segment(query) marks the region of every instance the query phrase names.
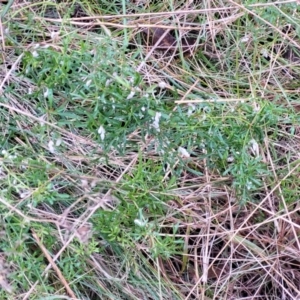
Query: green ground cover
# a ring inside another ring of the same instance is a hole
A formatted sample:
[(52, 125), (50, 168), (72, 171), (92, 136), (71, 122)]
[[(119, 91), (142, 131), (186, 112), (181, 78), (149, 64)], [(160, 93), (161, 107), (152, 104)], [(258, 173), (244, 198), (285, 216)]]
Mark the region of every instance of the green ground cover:
[(0, 299), (237, 299), (296, 299), (300, 297), (299, 272), (299, 223), (300, 117), (299, 112), (300, 10), (297, 1), (183, 1), (86, 1), (10, 1), (0, 3), (1, 24), (0, 89), (0, 200), (1, 222)]

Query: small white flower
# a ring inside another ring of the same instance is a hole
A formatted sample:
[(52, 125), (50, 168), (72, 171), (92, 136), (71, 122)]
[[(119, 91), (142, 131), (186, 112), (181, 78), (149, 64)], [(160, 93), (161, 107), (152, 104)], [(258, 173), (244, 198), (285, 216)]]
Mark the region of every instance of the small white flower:
[(247, 181), (246, 183), (246, 187), (249, 191), (250, 190), (253, 188), (253, 183), (249, 181)]
[(147, 109), (145, 107), (141, 107), (141, 109), (143, 112)]
[(234, 157), (233, 156), (229, 156), (227, 159), (227, 162), (230, 163), (234, 161)]
[(111, 79), (107, 79), (105, 85), (105, 87), (107, 87), (111, 84), (113, 80)]
[(33, 57), (38, 57), (39, 55), (37, 51), (33, 51), (32, 54)]
[(135, 91), (131, 91), (129, 95), (128, 95), (126, 99), (129, 100), (133, 98), (135, 94)]
[(250, 39), (250, 34), (246, 34), (242, 39), (241, 37), (241, 42), (244, 43), (248, 42)]
[(81, 186), (85, 188), (88, 187), (88, 180), (85, 179), (81, 179)]
[(19, 193), (21, 199), (23, 199), (27, 197), (31, 194), (30, 191), (26, 190), (23, 191)]
[(159, 88), (164, 89), (166, 88), (167, 84), (164, 82), (162, 81), (158, 83)]
[(4, 157), (9, 159), (12, 160), (17, 158), (17, 155), (11, 155), (7, 152), (9, 151), (3, 150), (2, 149), (1, 153)]
[(55, 143), (55, 146), (59, 147), (62, 143), (62, 139), (60, 138), (58, 138)]
[(51, 31), (50, 37), (51, 35), (51, 39), (56, 40), (57, 40), (59, 36), (59, 32), (57, 32), (53, 31), (52, 33)]
[(259, 52), (266, 58), (270, 57), (269, 56), (268, 50), (265, 48), (264, 48)]
[(50, 153), (54, 153), (55, 151), (54, 143), (51, 139), (48, 143), (48, 149)]
[(253, 154), (254, 155), (257, 157), (259, 156), (259, 146), (257, 142), (253, 139), (250, 141), (250, 147), (251, 151)]
[(98, 134), (99, 134), (102, 141), (104, 140), (105, 136), (105, 130), (103, 126), (101, 125), (98, 130)]
[(142, 227), (146, 227), (144, 226), (148, 223), (147, 222), (142, 220), (136, 219), (135, 218), (134, 222), (137, 226)]
[(179, 154), (183, 157), (189, 158), (190, 156), (190, 155), (186, 149), (182, 147), (179, 147), (178, 150)]
[(49, 93), (49, 89), (47, 87), (45, 93), (44, 91), (44, 96), (45, 98), (48, 97)]
[(154, 116), (152, 125), (159, 133), (160, 131), (159, 123), (161, 115), (161, 114), (160, 112), (156, 112), (155, 117)]
[(8, 156), (8, 152), (6, 150), (2, 150), (1, 152), (4, 157)]
[(87, 82), (86, 80), (85, 86), (88, 87), (89, 87), (92, 81), (90, 78)]
[(31, 87), (28, 89), (28, 94), (31, 95), (33, 91)]

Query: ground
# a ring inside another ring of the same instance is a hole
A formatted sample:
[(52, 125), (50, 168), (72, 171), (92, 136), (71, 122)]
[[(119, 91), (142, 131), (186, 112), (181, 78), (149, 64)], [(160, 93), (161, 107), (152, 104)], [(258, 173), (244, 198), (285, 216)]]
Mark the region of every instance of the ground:
[(200, 299), (298, 299), (300, 295), (299, 253), (300, 213), (299, 203), (300, 139), (299, 89), (300, 83), (300, 9), (297, 1), (238, 1), (234, 0), (182, 1), (108, 1), (94, 0), (38, 1), (10, 0), (1, 2), (0, 43), (0, 116), (1, 120), (0, 191), (1, 230), (0, 277), (0, 299), (163, 299), (167, 300)]

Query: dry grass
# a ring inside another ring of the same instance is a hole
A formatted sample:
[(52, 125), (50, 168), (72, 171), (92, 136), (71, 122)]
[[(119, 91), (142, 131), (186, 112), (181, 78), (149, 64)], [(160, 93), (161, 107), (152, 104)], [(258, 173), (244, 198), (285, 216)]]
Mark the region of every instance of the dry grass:
[[(300, 45), (298, 36), (299, 12), (296, 1), (278, 1), (271, 3), (249, 3), (246, 7), (238, 1), (138, 1), (117, 2), (99, 1), (35, 2), (13, 1), (1, 5), (0, 116), (2, 125), (0, 182), (1, 186), (0, 203), (3, 243), (0, 264), (0, 299), (277, 299), (300, 299), (299, 236), (299, 190), (298, 185), (300, 165), (299, 148), (299, 61)], [(157, 38), (149, 35), (159, 28), (161, 35)], [(177, 42), (165, 51), (168, 40)]]

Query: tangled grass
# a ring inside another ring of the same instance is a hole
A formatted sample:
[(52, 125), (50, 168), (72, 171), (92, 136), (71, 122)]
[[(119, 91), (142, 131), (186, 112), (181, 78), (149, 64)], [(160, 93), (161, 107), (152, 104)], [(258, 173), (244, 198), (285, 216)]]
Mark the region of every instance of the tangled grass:
[[(284, 299), (300, 298), (299, 246), (299, 171), (300, 167), (299, 84), (299, 8), (296, 1), (276, 1), (272, 3), (227, 0), (205, 1), (43, 1), (19, 1), (1, 2), (0, 114), (1, 122), (0, 193), (1, 229), (0, 299)], [(169, 41), (177, 41), (167, 48), (161, 47)], [(151, 36), (148, 32), (160, 32), (159, 36)]]

